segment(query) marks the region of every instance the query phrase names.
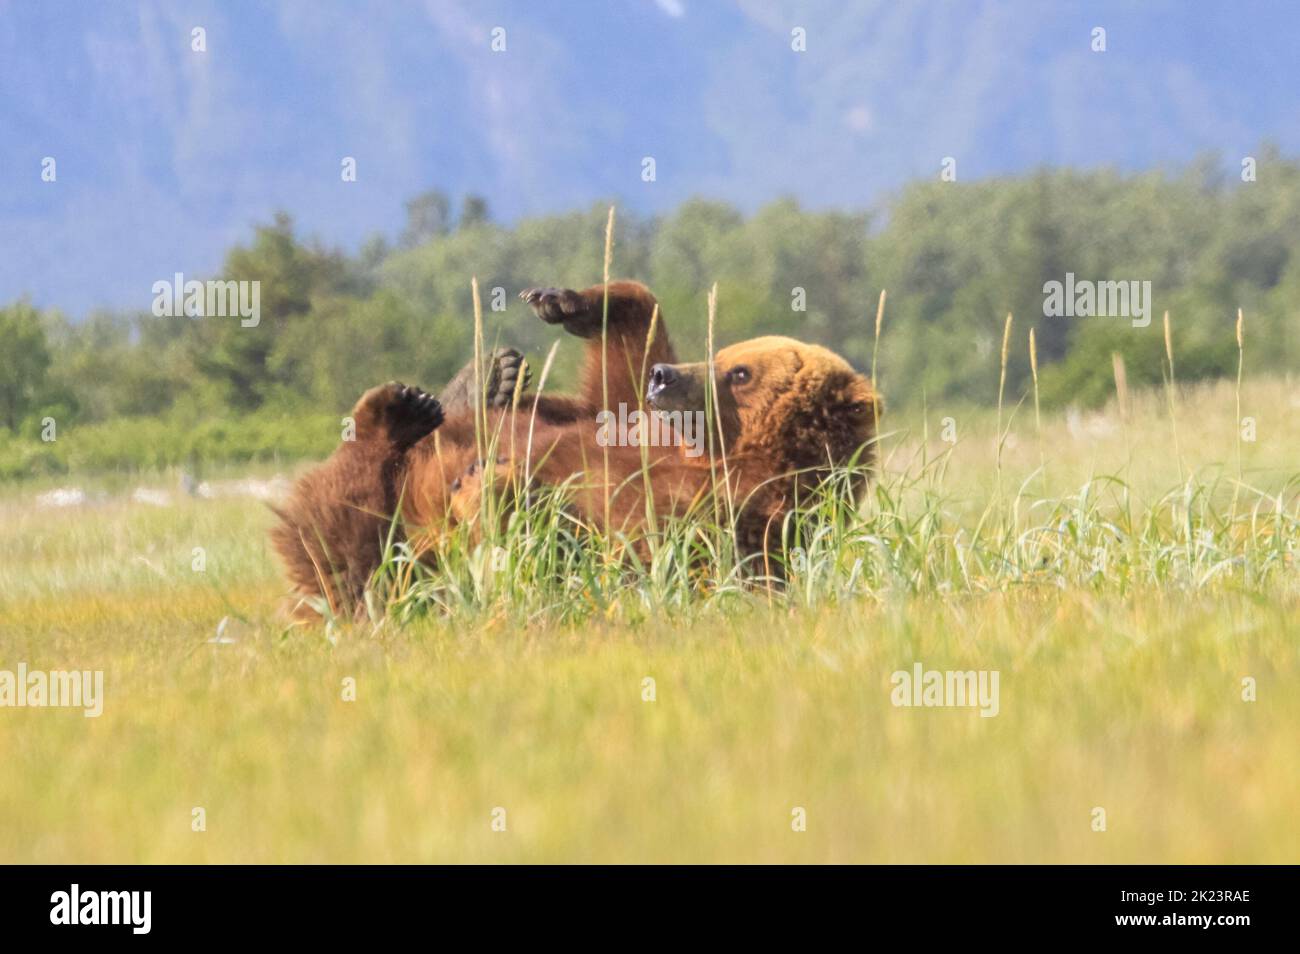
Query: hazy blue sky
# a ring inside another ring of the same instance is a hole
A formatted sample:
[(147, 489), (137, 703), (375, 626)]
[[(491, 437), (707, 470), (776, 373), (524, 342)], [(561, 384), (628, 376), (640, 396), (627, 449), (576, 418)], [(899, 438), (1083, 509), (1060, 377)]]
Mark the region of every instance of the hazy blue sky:
[[(198, 278), (220, 266), (223, 251), (280, 207), (295, 215), (302, 231), (352, 250), (375, 231), (398, 232), (406, 199), (428, 187), (483, 194), (498, 219), (565, 209), (610, 197), (641, 211), (663, 210), (694, 194), (728, 199), (747, 209), (785, 193), (816, 206), (867, 206), (910, 178), (937, 176), (942, 157), (956, 156), (962, 180), (1047, 165), (1112, 165), (1127, 170), (1182, 163), (1209, 149), (1233, 164), (1269, 138), (1290, 154), (1300, 151), (1300, 3), (1239, 0), (904, 2), (900, 0), (619, 0), (264, 2), (90, 2), (0, 0), (0, 304), (21, 295), (80, 314), (95, 305), (148, 309), (152, 282), (181, 270)], [(343, 156), (357, 158), (358, 182), (340, 181)], [(657, 182), (641, 182), (641, 157), (656, 157)], [(207, 53), (191, 51), (191, 29), (206, 29)], [(1089, 48), (1095, 25), (1107, 30), (1106, 53)], [(806, 29), (807, 52), (791, 51), (791, 29)], [(45, 156), (57, 160), (57, 182), (40, 179)], [(506, 52), (491, 51), (493, 27), (505, 28)]]

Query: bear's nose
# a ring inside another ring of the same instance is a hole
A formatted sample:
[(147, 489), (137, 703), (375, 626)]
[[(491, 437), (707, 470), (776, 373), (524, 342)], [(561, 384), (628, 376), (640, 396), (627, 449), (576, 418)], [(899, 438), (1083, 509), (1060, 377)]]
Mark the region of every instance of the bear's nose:
[(655, 364), (651, 370), (651, 386), (653, 391), (659, 391), (677, 382), (680, 376), (676, 368), (669, 364)]

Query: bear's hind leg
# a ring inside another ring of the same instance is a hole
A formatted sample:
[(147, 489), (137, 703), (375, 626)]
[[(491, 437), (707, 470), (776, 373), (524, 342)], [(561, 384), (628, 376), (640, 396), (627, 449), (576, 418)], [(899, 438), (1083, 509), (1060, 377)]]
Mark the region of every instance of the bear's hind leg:
[(354, 408), (352, 418), (355, 424), (355, 442), (361, 444), (390, 446), (399, 452), (404, 451), (439, 426), (444, 418), (444, 409), (436, 397), (416, 387), (409, 387), (398, 382), (390, 382), (370, 389), (363, 395)]
[[(521, 395), (528, 389), (531, 372), (521, 352), (511, 347), (495, 349), (487, 358), (484, 375), (487, 381), (480, 380), (487, 408), (505, 408), (511, 406), (517, 393)], [(474, 409), (475, 367), (472, 359), (446, 385), (438, 397), (447, 415)]]
[(443, 421), (443, 411), (437, 399), (422, 390), (393, 382), (367, 390), (351, 412), (356, 432), (343, 442), (327, 461), (305, 474), (296, 484), (284, 506), (275, 510), (281, 520), (270, 534), (299, 600), (296, 616), (311, 616), (322, 598), (329, 613), (342, 616), (357, 616), (364, 606), (365, 587), (382, 560), (385, 543), (392, 529), (401, 483), (405, 476), (405, 451), (436, 428)]

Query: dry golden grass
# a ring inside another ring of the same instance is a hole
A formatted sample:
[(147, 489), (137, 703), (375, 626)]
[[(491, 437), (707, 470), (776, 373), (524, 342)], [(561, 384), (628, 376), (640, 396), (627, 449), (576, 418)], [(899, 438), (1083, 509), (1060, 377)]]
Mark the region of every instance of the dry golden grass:
[[(275, 615), (281, 587), (264, 539), (271, 515), (254, 499), (188, 500), (165, 509), (119, 500), (84, 509), (36, 510), (30, 488), (8, 487), (0, 507), (0, 668), (104, 669), (107, 695), (100, 719), (56, 709), (0, 709), (0, 862), (650, 861), (1285, 862), (1300, 856), (1293, 801), (1300, 779), (1294, 744), (1300, 728), (1300, 603), (1293, 524), (1229, 524), (1217, 546), (1239, 546), (1245, 563), (1162, 587), (1146, 579), (1164, 551), (1130, 555), (1129, 576), (1099, 575), (1085, 585), (1000, 576), (995, 564), (964, 589), (936, 570), (912, 596), (898, 586), (815, 587), (769, 609), (761, 598), (701, 599), (669, 611), (646, 603), (649, 584), (625, 587), (599, 612), (574, 620), (534, 612), (529, 595), (500, 586), (477, 607), (412, 622), (285, 631)], [(957, 413), (957, 445), (937, 440), (942, 409), (931, 409), (929, 457), (952, 456), (906, 486), (913, 495), (930, 482), (946, 495), (931, 511), (969, 536), (1003, 477), (1002, 528), (1028, 522), (1040, 494), (1066, 496), (1095, 474), (1122, 475), (1139, 510), (1180, 484), (1166, 395), (1134, 393), (1126, 440), (1113, 412), (1095, 419), (1044, 418), (1039, 441), (1032, 420), (1007, 408), (1002, 423), (1012, 436), (998, 452), (992, 412)], [(1246, 382), (1242, 413), (1257, 417), (1258, 441), (1241, 444), (1245, 484), (1277, 497), (1282, 514), (1294, 515), (1300, 422), (1294, 389), (1284, 381)], [(1232, 383), (1182, 392), (1177, 407), (1181, 455), (1189, 474), (1236, 476)], [(1000, 714), (987, 720), (971, 710), (894, 708), (889, 675), (920, 661), (929, 669), (987, 669), (1001, 672)], [(886, 487), (922, 452), (921, 422), (888, 418)], [(918, 527), (912, 537), (930, 556), (897, 556), (905, 573), (928, 574), (930, 557), (951, 555), (962, 540)], [(1224, 517), (1232, 486), (1209, 489), (1208, 520)], [(1151, 543), (1170, 533), (1172, 562), (1186, 557), (1175, 526), (1155, 525)], [(791, 830), (793, 808), (807, 809), (807, 831)], [(193, 546), (205, 547), (205, 572), (191, 570)], [(1244, 677), (1256, 680), (1258, 701), (1242, 701)], [(491, 830), (494, 808), (506, 809), (506, 832)], [(191, 830), (193, 808), (206, 810), (206, 831)], [(1094, 808), (1106, 809), (1107, 831), (1092, 830)], [(355, 679), (356, 701), (343, 701), (344, 679)], [(209, 643), (223, 617), (229, 643)], [(654, 679), (655, 701), (643, 701), (644, 679)], [(847, 556), (875, 543), (846, 541)]]

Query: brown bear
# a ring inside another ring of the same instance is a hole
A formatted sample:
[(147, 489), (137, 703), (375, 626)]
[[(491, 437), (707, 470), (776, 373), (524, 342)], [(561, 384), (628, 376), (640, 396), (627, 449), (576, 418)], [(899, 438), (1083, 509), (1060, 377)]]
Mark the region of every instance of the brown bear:
[[(575, 515), (592, 526), (634, 533), (647, 521), (646, 493), (652, 493), (652, 515), (682, 514), (717, 491), (733, 503), (738, 547), (745, 554), (763, 554), (780, 542), (782, 517), (838, 464), (871, 462), (879, 404), (870, 382), (829, 349), (783, 337), (762, 337), (721, 349), (710, 365), (678, 363), (653, 294), (638, 282), (620, 281), (579, 291), (547, 288), (522, 293), (539, 318), (588, 341), (578, 394), (521, 396), (528, 383), (518, 352), (506, 349), (488, 360), (483, 405), (475, 408), (473, 365), (458, 375), (441, 402), (418, 389), (392, 382), (369, 390), (354, 408), (355, 437), (298, 482), (271, 535), (299, 600), (299, 617), (325, 607), (333, 614), (358, 613), (389, 536), (400, 532), (422, 553), (445, 530), (478, 513), (485, 476), (495, 492), (508, 485), (570, 486)], [(611, 425), (644, 406), (671, 423), (657, 442), (611, 439)], [(479, 460), (485, 443), (494, 448), (491, 462)], [(863, 487), (859, 470), (852, 491)], [(706, 419), (706, 402), (716, 402)]]

